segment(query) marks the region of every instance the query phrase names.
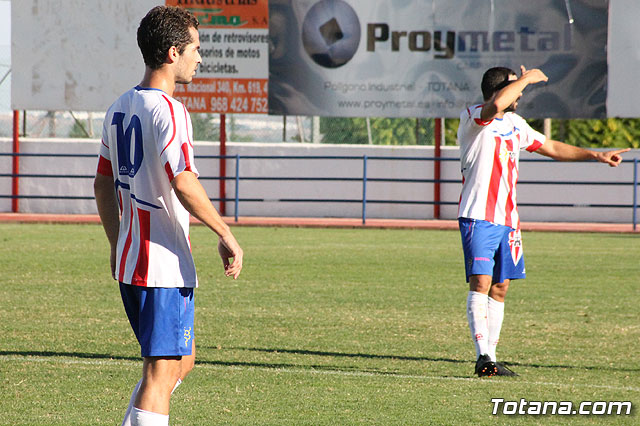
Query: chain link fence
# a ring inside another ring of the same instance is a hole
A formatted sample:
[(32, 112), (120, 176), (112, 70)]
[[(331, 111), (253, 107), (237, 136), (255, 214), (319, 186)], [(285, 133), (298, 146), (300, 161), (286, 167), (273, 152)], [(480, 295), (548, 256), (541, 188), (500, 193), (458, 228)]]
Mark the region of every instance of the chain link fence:
[[(278, 116), (239, 114), (225, 114), (227, 142), (290, 142), (341, 144), (412, 145), (433, 145), (434, 119), (350, 118), (336, 118), (296, 116)], [(20, 111), (19, 134), (23, 137), (54, 138), (100, 138), (105, 112), (51, 111)], [(194, 139), (200, 141), (219, 141), (221, 114), (191, 113), (194, 132)], [(9, 110), (0, 112), (0, 137), (11, 137), (13, 130), (13, 113)]]

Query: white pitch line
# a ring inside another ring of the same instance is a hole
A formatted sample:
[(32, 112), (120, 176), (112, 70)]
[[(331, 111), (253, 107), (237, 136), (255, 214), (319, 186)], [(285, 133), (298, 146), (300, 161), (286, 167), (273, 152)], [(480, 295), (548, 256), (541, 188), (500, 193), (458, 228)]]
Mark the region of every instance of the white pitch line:
[[(369, 372), (363, 371), (323, 370), (304, 368), (280, 368), (253, 366), (217, 365), (199, 363), (196, 361), (196, 369), (223, 370), (256, 370), (281, 373), (299, 374), (344, 376), (423, 380), (460, 381), (465, 382), (501, 385), (508, 381), (498, 380), (493, 381), (485, 379), (481, 381), (474, 377), (452, 377), (417, 375)], [(0, 361), (15, 362), (31, 362), (74, 365), (72, 364), (87, 365), (125, 365), (134, 366), (139, 365), (142, 361), (134, 360), (108, 359), (68, 359), (64, 358), (10, 355), (0, 355)], [(512, 384), (519, 384), (568, 388), (585, 388), (640, 392), (640, 388), (631, 386), (614, 386), (576, 383), (572, 384), (551, 382), (525, 381), (514, 379)]]

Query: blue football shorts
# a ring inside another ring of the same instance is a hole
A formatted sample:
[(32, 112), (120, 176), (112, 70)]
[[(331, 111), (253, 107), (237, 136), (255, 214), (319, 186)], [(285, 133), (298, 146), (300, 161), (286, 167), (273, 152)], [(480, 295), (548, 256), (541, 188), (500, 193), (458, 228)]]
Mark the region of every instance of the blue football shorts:
[(142, 357), (166, 357), (191, 355), (194, 336), (194, 288), (150, 288), (120, 283), (120, 291), (126, 313), (132, 328), (140, 345)]
[(468, 283), (470, 275), (487, 275), (492, 276), (492, 283), (500, 283), (506, 280), (521, 279), (525, 278), (525, 268), (522, 243), (520, 231), (507, 226), (495, 224), (488, 221), (464, 218), (458, 218), (465, 261), (466, 279)]

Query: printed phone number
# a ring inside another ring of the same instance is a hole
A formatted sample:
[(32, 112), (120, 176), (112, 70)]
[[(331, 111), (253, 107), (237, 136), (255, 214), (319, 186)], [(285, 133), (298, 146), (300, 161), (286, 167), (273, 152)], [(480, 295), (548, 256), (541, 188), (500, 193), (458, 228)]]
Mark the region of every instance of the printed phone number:
[(210, 107), (212, 111), (228, 111), (240, 113), (245, 112), (253, 112), (264, 113), (268, 112), (268, 102), (267, 98), (261, 97), (235, 97), (231, 98), (223, 97), (212, 97), (210, 100)]

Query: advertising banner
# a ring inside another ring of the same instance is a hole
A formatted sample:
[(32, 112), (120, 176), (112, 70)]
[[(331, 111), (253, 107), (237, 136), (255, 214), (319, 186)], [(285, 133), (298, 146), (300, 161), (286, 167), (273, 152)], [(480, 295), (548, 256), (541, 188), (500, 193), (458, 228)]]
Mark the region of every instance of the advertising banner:
[(192, 112), (241, 113), (267, 113), (268, 73), (268, 0), (228, 0), (222, 1), (166, 0), (167, 5), (184, 7), (194, 13), (199, 22), (200, 52), (202, 60), (197, 74), (190, 85), (177, 85), (174, 96)]
[(281, 115), (308, 115), (365, 117), (457, 117), (466, 105), (482, 102), (480, 83), (484, 70), (496, 66), (508, 66), (519, 74), (521, 66), (543, 69), (550, 82), (528, 87), (518, 110), (528, 117), (573, 118), (598, 118), (606, 116), (608, 0), (537, 0), (533, 1), (489, 0), (483, 1), (449, 0), (271, 0), (269, 8), (269, 29), (271, 44), (269, 63), (269, 113)]

